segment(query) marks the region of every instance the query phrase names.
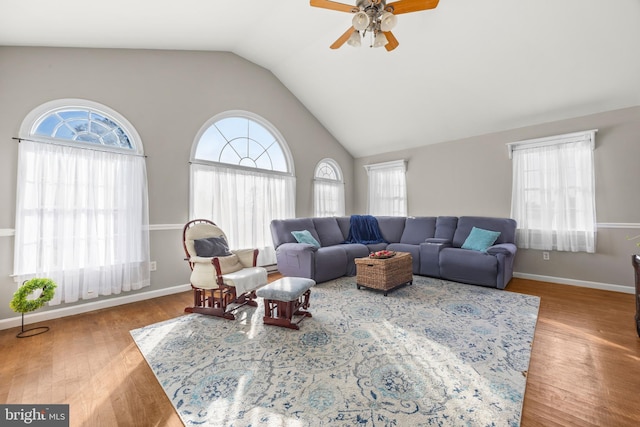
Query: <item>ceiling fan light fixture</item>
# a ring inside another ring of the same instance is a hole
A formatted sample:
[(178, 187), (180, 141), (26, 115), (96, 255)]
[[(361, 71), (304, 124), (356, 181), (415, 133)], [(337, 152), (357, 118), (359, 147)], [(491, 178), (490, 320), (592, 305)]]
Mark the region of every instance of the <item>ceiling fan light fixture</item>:
[(360, 47), (361, 45), (361, 37), (359, 31), (354, 31), (351, 35), (347, 41), (347, 44), (353, 47)]
[(387, 38), (386, 37), (383, 32), (378, 32), (374, 38), (373, 47), (381, 47), (385, 46), (388, 42)]
[(382, 31), (390, 31), (396, 26), (397, 22), (397, 17), (393, 14), (387, 11), (386, 11), (381, 15), (380, 20), (380, 27)]
[(360, 11), (356, 13), (355, 13), (352, 20), (352, 24), (355, 29), (359, 31), (361, 31), (365, 30), (369, 27), (370, 23), (370, 19), (368, 15), (364, 11)]

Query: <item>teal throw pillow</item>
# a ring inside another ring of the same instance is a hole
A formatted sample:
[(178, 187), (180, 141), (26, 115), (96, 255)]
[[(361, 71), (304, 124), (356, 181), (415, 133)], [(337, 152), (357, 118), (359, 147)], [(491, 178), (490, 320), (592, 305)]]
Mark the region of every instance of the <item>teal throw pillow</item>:
[(479, 251), (486, 252), (487, 248), (493, 245), (500, 235), (500, 232), (486, 230), (479, 228), (473, 227), (469, 235), (466, 239), (461, 248)]
[(314, 246), (319, 248), (320, 246), (319, 242), (314, 238), (308, 230), (303, 230), (301, 231), (292, 231), (291, 233), (294, 237), (298, 243), (303, 243), (310, 244)]

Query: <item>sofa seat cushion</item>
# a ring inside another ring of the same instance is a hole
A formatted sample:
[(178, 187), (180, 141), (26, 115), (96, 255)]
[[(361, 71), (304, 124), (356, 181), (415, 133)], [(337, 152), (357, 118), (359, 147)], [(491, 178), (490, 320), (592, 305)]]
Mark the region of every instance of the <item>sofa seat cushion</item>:
[(419, 245), (399, 243), (393, 243), (388, 245), (386, 249), (392, 251), (399, 252), (403, 252), (410, 253), (412, 257), (412, 266), (413, 274), (420, 274), (420, 247)]
[(483, 252), (457, 248), (445, 248), (440, 251), (440, 274), (442, 278), (458, 282), (476, 284), (491, 287), (497, 287), (498, 261), (497, 257)]
[(345, 275), (347, 271), (347, 254), (342, 245), (334, 245), (334, 246), (319, 248), (315, 254), (315, 281), (319, 283), (341, 277)]
[(367, 257), (370, 252), (367, 246), (365, 245), (355, 243), (353, 244), (343, 244), (339, 246), (345, 251), (347, 258), (347, 269), (346, 276), (356, 276), (356, 268), (355, 264), (354, 259), (357, 258)]

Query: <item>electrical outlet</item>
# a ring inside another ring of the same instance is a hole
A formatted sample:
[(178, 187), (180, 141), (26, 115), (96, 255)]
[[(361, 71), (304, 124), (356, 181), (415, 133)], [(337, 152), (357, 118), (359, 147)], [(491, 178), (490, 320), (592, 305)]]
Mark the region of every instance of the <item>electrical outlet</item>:
[(151, 261), (150, 264), (150, 271), (156, 271), (157, 269), (157, 265), (156, 261)]
[(550, 258), (549, 252), (545, 252), (547, 251), (543, 252), (543, 260), (549, 260)]

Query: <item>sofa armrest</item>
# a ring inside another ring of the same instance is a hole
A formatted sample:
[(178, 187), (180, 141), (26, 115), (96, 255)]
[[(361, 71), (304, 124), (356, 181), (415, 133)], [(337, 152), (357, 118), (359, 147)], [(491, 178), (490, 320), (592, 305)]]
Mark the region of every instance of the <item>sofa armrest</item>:
[(275, 249), (280, 252), (297, 253), (311, 252), (315, 252), (319, 249), (317, 247), (311, 244), (301, 243), (285, 243), (279, 246)]
[(491, 246), (486, 250), (487, 253), (492, 255), (503, 254), (506, 256), (514, 256), (517, 250), (516, 244), (511, 243), (504, 243)]
[(440, 277), (440, 270), (439, 263), (440, 251), (445, 248), (449, 248), (452, 244), (450, 240), (446, 239), (433, 238), (429, 238), (424, 243), (419, 244), (420, 262), (420, 275), (435, 277)]

